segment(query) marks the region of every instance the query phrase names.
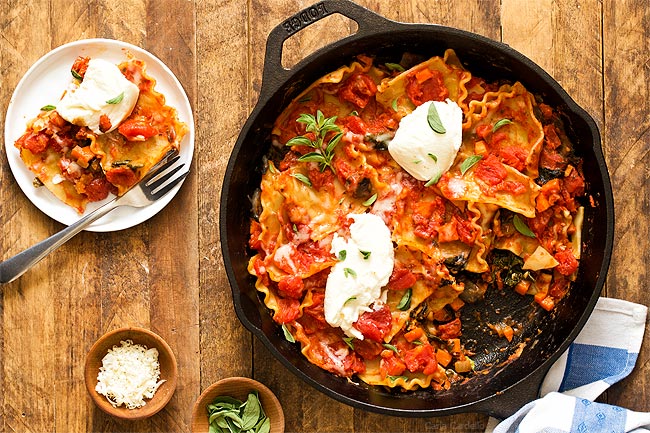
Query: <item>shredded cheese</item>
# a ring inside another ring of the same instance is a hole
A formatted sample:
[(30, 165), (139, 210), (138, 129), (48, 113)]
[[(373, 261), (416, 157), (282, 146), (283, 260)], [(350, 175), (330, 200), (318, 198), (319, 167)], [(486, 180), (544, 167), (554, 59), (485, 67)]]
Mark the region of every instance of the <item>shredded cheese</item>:
[(100, 394), (105, 396), (112, 406), (116, 407), (124, 405), (129, 409), (140, 408), (146, 404), (145, 398), (151, 399), (164, 380), (160, 380), (160, 369), (157, 349), (135, 344), (130, 340), (120, 341), (121, 346), (113, 346), (104, 357), (98, 375), (98, 382), (95, 389)]

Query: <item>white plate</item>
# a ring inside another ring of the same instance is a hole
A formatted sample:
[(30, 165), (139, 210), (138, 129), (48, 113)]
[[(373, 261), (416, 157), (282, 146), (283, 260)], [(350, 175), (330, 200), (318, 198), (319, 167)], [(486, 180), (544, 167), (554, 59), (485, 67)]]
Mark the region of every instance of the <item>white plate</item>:
[[(167, 105), (174, 107), (178, 113), (179, 120), (188, 125), (189, 130), (181, 142), (180, 160), (190, 167), (194, 148), (194, 120), (190, 104), (182, 86), (170, 69), (154, 55), (136, 46), (124, 42), (108, 39), (86, 39), (60, 46), (39, 59), (27, 72), (16, 87), (8, 107), (5, 123), (5, 147), (10, 167), (18, 184), (27, 197), (44, 213), (63, 224), (69, 225), (81, 218), (76, 210), (60, 201), (45, 187), (35, 188), (32, 183), (35, 175), (25, 166), (14, 143), (25, 131), (27, 122), (36, 116), (44, 105), (56, 105), (71, 80), (70, 68), (79, 55), (102, 59), (118, 64), (128, 59), (127, 52), (145, 62), (147, 73), (156, 80), (155, 90), (165, 95)], [(147, 220), (161, 210), (174, 196), (180, 188), (180, 183), (169, 194), (147, 207), (135, 209), (127, 206), (118, 208), (91, 224), (86, 230), (98, 232), (116, 231), (131, 227)], [(111, 196), (104, 201), (89, 203), (84, 213), (87, 214), (111, 199)]]

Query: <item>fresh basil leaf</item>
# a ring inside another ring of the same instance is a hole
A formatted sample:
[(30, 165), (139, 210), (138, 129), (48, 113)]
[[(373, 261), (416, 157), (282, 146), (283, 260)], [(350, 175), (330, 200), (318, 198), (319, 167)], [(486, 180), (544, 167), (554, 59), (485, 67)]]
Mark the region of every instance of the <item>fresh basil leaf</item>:
[(344, 275), (347, 279), (348, 276), (356, 277), (357, 275), (355, 271), (353, 269), (349, 268), (344, 268)]
[(437, 163), (438, 160), (436, 155), (435, 155), (431, 153), (426, 154), (435, 162)]
[(428, 110), (427, 120), (429, 125), (433, 131), (437, 133), (442, 134), (446, 133), (446, 130), (440, 118), (437, 110), (435, 105), (432, 101)]
[(56, 106), (48, 104), (40, 108), (41, 111), (51, 111), (56, 109)]
[(442, 175), (442, 172), (440, 172), (437, 174), (428, 181), (426, 182), (424, 186), (427, 187), (431, 186), (437, 183), (440, 179)]
[(461, 175), (463, 175), (472, 167), (477, 163), (483, 158), (483, 155), (481, 155), (475, 154), (470, 156), (464, 160), (460, 167), (461, 173)]
[(397, 310), (398, 309), (402, 311), (405, 311), (409, 309), (411, 305), (412, 292), (412, 288), (408, 288), (402, 297), (400, 301), (397, 306)]
[(372, 252), (368, 251), (359, 250), (364, 260), (368, 260), (370, 258), (371, 254), (371, 253)]
[(395, 111), (399, 110), (398, 109), (398, 107), (397, 98), (393, 100), (391, 104), (391, 108)]
[(354, 351), (354, 346), (353, 342), (354, 338), (352, 337), (344, 337), (343, 340), (348, 346), (352, 350)]
[(396, 347), (390, 344), (386, 343), (385, 342), (382, 346), (387, 349), (391, 350), (397, 354), (398, 354), (398, 351)]
[(109, 104), (113, 105), (118, 104), (123, 100), (124, 96), (124, 92), (121, 92), (120, 94), (113, 98), (106, 101), (107, 104)]
[(504, 118), (496, 122), (492, 130), (493, 133), (500, 128), (505, 125), (513, 123), (510, 119)]
[(395, 380), (402, 378), (400, 379), (408, 380), (408, 377), (406, 376), (394, 376), (388, 375), (390, 376), (386, 376), (391, 380), (391, 382), (397, 381)]
[(82, 82), (83, 78), (77, 71), (73, 70), (71, 70), (71, 73), (74, 78)]
[(333, 153), (334, 150), (340, 141), (343, 135), (342, 131), (333, 137), (328, 144), (326, 148), (326, 153), (329, 154)]
[(357, 299), (357, 297), (355, 296), (353, 296), (349, 298), (344, 302), (343, 306), (344, 304), (344, 306), (348, 303), (352, 301)]
[(513, 223), (516, 230), (520, 233), (528, 237), (530, 237), (535, 238), (536, 236), (534, 232), (529, 228), (525, 221), (521, 218), (519, 214), (515, 214), (513, 218)]
[(295, 343), (295, 339), (288, 329), (286, 325), (287, 324), (282, 324), (282, 329), (285, 339), (291, 343)]
[(302, 182), (311, 188), (312, 184), (308, 177), (300, 173), (293, 173), (291, 176)]
[(401, 65), (397, 63), (385, 63), (385, 66), (391, 70), (393, 70), (399, 72), (404, 72), (405, 70), (405, 68)]
[(345, 250), (340, 250), (338, 254), (338, 259), (339, 261), (343, 261), (345, 260), (347, 255), (347, 251)]
[(325, 161), (325, 159), (323, 155), (319, 153), (314, 152), (310, 152), (299, 157), (297, 161), (306, 162), (316, 162), (320, 163)]
[(287, 141), (286, 146), (291, 146), (300, 145), (312, 147), (312, 142), (307, 137), (301, 136), (297, 136)]
[(376, 193), (372, 195), (372, 196), (362, 203), (363, 206), (370, 206), (376, 201), (377, 197), (377, 193)]
[(259, 428), (256, 431), (256, 433), (269, 433), (270, 431), (270, 419), (268, 418), (266, 418)]
[(250, 429), (254, 427), (257, 423), (259, 419), (260, 415), (260, 404), (258, 399), (254, 393), (249, 393), (247, 400), (244, 404), (245, 404), (244, 410), (241, 417), (242, 420), (241, 429), (245, 431)]

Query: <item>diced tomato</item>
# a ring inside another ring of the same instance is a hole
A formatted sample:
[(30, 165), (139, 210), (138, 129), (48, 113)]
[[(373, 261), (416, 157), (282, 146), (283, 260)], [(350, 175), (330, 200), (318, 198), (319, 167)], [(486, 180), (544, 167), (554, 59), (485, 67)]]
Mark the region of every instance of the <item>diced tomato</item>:
[(337, 93), (340, 100), (349, 102), (360, 108), (365, 108), (372, 97), (376, 94), (377, 90), (376, 84), (374, 82), (368, 75), (360, 73), (350, 76), (344, 83)]
[(497, 185), (497, 189), (500, 191), (506, 191), (511, 193), (514, 195), (518, 195), (526, 192), (526, 186), (522, 183), (518, 181), (512, 181), (506, 180)]
[(456, 338), (461, 335), (461, 322), (459, 318), (457, 318), (447, 323), (438, 326), (439, 337), (446, 340), (447, 339)]
[(90, 201), (99, 201), (105, 199), (111, 191), (112, 185), (104, 178), (95, 178), (86, 185), (84, 191), (86, 195)]
[(406, 368), (406, 366), (404, 362), (396, 356), (394, 352), (390, 350), (384, 350), (380, 353), (382, 358), (380, 362), (380, 374), (382, 378), (389, 376), (399, 376), (403, 373)]
[(556, 127), (552, 124), (548, 124), (543, 127), (544, 134), (545, 138), (545, 146), (551, 149), (558, 149), (561, 145), (561, 141), (557, 133)]
[(454, 215), (454, 219), (457, 221), (456, 227), (456, 231), (458, 235), (459, 240), (464, 243), (469, 245), (474, 243), (477, 235), (477, 230), (469, 219), (465, 218), (460, 215)]
[(49, 123), (54, 126), (60, 129), (64, 128), (70, 124), (56, 111), (52, 111), (50, 114), (49, 119)]
[(368, 339), (362, 340), (354, 340), (354, 346), (355, 352), (359, 354), (363, 358), (367, 360), (375, 359), (384, 349), (380, 343)]
[(363, 373), (366, 371), (366, 367), (365, 363), (356, 353), (352, 352), (347, 356), (343, 359), (344, 370), (351, 375), (359, 373)]
[(387, 284), (387, 288), (393, 290), (405, 290), (411, 287), (416, 283), (417, 279), (415, 275), (409, 270), (403, 267), (395, 266)]
[(488, 184), (493, 186), (502, 182), (507, 176), (507, 171), (501, 162), (493, 155), (489, 155), (488, 157), (482, 159), (476, 166), (474, 170), (474, 175)]
[(570, 167), (569, 173), (564, 177), (562, 182), (565, 190), (572, 196), (579, 196), (584, 194), (585, 183), (584, 179), (577, 169)]
[(290, 322), (296, 319), (300, 316), (300, 301), (292, 299), (277, 298), (278, 310), (274, 314), (273, 318), (275, 322), (282, 324)]
[(35, 134), (31, 132), (27, 132), (16, 141), (15, 146), (20, 149), (23, 148), (28, 150), (34, 154), (38, 154), (44, 152), (48, 146), (49, 138), (46, 134), (42, 133)]
[(578, 266), (578, 262), (573, 253), (570, 249), (566, 249), (566, 250), (555, 253), (554, 257), (559, 263), (556, 268), (559, 273), (566, 276), (573, 274), (577, 270)]
[(302, 323), (306, 333), (313, 333), (319, 330), (325, 329), (329, 327), (329, 325), (326, 321), (324, 314), (324, 291), (319, 291), (311, 292), (311, 304), (303, 307), (303, 315), (300, 321)]
[(296, 299), (300, 299), (303, 295), (304, 287), (303, 280), (298, 276), (293, 275), (289, 275), (281, 278), (278, 284), (278, 289), (281, 294), (285, 297)]
[(508, 165), (520, 171), (524, 170), (526, 164), (526, 160), (528, 156), (528, 152), (524, 149), (520, 147), (514, 146), (509, 146), (507, 147), (503, 147), (498, 150), (497, 154), (503, 163)]
[(341, 120), (343, 126), (350, 130), (352, 132), (356, 134), (365, 134), (368, 128), (364, 121), (358, 116), (347, 116)]
[(377, 309), (363, 313), (353, 325), (358, 330), (366, 337), (374, 341), (381, 342), (391, 329), (392, 321), (392, 316), (387, 305), (384, 305), (378, 309)]
[(324, 187), (333, 187), (335, 178), (334, 173), (330, 170), (321, 170), (317, 164), (309, 164), (308, 169), (309, 170), (308, 177), (313, 186), (317, 191)]
[(87, 70), (90, 59), (89, 57), (84, 57), (78, 56), (80, 57), (77, 57), (73, 64), (71, 68), (71, 71), (73, 71), (77, 74), (83, 78), (84, 77)]
[(481, 124), (483, 125), (479, 125), (476, 129), (476, 135), (481, 138), (484, 139), (488, 136), (492, 129), (492, 127), (488, 124)]
[(556, 151), (545, 146), (541, 150), (540, 157), (539, 166), (546, 169), (551, 170), (562, 170), (566, 167), (567, 163), (566, 159), (560, 154)]
[(416, 372), (421, 371), (425, 374), (430, 374), (436, 371), (438, 365), (435, 354), (432, 347), (428, 344), (423, 344), (404, 352), (403, 359), (406, 366), (410, 372)]
[(107, 170), (105, 174), (108, 181), (114, 185), (119, 186), (130, 187), (136, 183), (138, 179), (136, 173), (130, 168), (126, 166), (119, 166)]
[(560, 276), (556, 276), (553, 281), (548, 290), (548, 294), (554, 298), (561, 299), (567, 292), (569, 288), (569, 280), (564, 278)]
[(144, 141), (158, 134), (158, 132), (149, 122), (144, 116), (138, 116), (126, 120), (118, 127), (118, 131), (129, 141)]
[(412, 75), (407, 78), (406, 89), (407, 94), (413, 103), (417, 106), (421, 105), (425, 102), (430, 101), (443, 101), (449, 96), (449, 92), (444, 83), (443, 77), (441, 72), (436, 70), (437, 71), (431, 71), (431, 76), (423, 82), (419, 82), (417, 75)]
[(249, 245), (252, 249), (259, 250), (261, 249), (261, 242), (259, 238), (262, 232), (262, 227), (258, 221), (252, 220), (250, 227), (250, 232)]

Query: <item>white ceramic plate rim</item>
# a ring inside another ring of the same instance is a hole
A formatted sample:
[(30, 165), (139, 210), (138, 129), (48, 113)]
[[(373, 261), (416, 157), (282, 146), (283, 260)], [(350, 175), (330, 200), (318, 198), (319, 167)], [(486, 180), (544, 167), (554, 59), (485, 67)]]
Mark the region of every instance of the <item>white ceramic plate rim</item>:
[[(166, 103), (176, 109), (180, 120), (188, 125), (189, 131), (182, 140), (180, 153), (181, 161), (189, 167), (192, 161), (195, 135), (193, 113), (187, 96), (182, 86), (171, 70), (159, 59), (142, 48), (121, 41), (109, 39), (85, 39), (62, 45), (40, 58), (25, 74), (16, 87), (8, 106), (5, 122), (5, 147), (9, 165), (18, 184), (24, 193), (37, 208), (52, 218), (66, 225), (70, 225), (82, 217), (76, 210), (60, 201), (46, 187), (35, 188), (32, 183), (34, 176), (21, 160), (19, 151), (13, 144), (25, 131), (27, 122), (38, 114), (41, 107), (48, 104), (55, 105), (71, 81), (70, 66), (79, 55), (105, 59), (117, 64), (128, 59), (127, 52), (145, 62), (147, 73), (156, 80), (156, 90), (165, 95)], [(146, 221), (165, 207), (177, 193), (181, 186), (182, 182), (164, 197), (145, 208), (119, 207), (91, 224), (86, 230), (98, 232), (107, 232), (126, 229)], [(110, 197), (103, 201), (91, 203), (86, 208), (84, 216), (111, 199)]]

